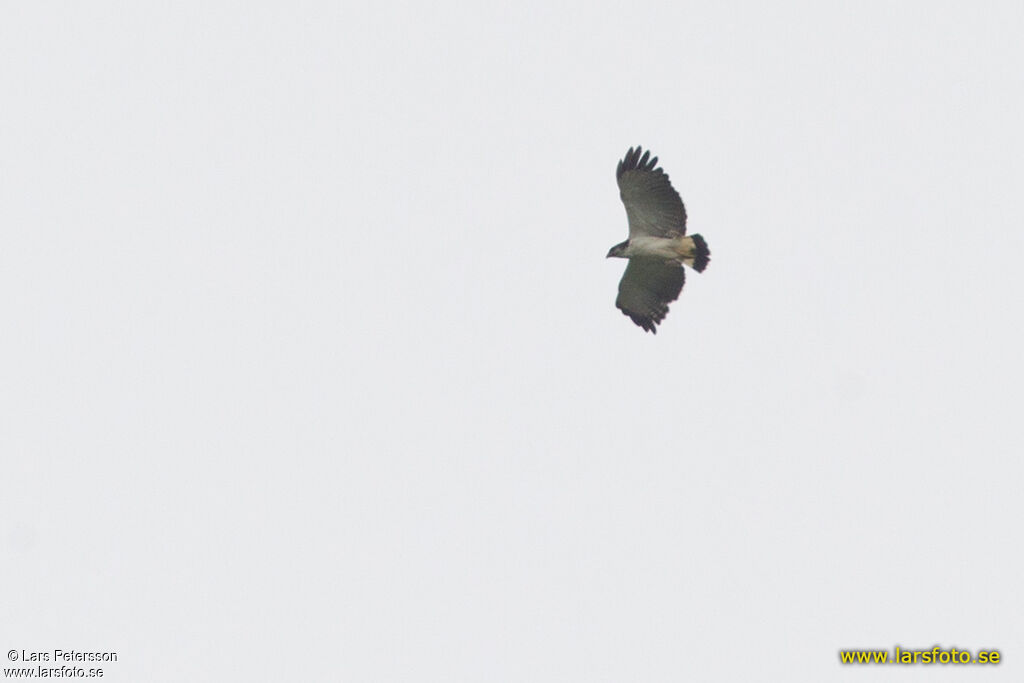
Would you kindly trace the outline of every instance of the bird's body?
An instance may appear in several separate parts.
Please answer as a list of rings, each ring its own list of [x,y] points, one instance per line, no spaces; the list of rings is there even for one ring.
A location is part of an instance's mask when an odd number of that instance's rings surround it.
[[[693,238],[688,236],[672,237],[639,236],[626,241],[626,245],[621,254],[623,258],[647,257],[681,261],[685,263],[690,260],[691,267],[696,254],[696,245]]]
[[[682,201],[662,169],[656,168],[657,158],[649,159],[650,154],[637,147],[629,150],[623,160],[619,162],[616,175],[629,224],[629,239],[611,248],[607,257],[626,258],[630,261],[620,282],[616,306],[639,326],[653,333],[668,311],[668,304],[677,299],[685,281],[684,264],[701,273],[708,265],[710,252],[701,234],[686,236],[686,212]]]

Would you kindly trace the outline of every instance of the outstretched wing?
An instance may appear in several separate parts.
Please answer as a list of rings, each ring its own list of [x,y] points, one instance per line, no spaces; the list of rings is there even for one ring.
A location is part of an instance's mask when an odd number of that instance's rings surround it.
[[[649,160],[650,152],[637,147],[630,149],[618,165],[616,174],[622,200],[627,212],[630,239],[639,236],[674,237],[686,235],[686,211],[680,196],[672,186],[667,175],[660,167],[656,168],[657,156]]]
[[[630,259],[619,285],[619,292],[615,305],[636,324],[647,331],[656,333],[656,327],[664,318],[668,312],[670,303],[678,298],[685,281],[685,273],[681,265],[669,263],[663,259],[634,257]]]

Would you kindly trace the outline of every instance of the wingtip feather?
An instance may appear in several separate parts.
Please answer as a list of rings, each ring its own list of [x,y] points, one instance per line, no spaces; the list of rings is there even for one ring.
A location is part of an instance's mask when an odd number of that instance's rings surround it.
[[[617,165],[616,173],[616,177],[620,178],[624,172],[635,170],[640,170],[658,173],[661,169],[656,168],[658,157],[652,157],[650,150],[643,150],[642,146],[639,145],[635,147],[631,147]]]

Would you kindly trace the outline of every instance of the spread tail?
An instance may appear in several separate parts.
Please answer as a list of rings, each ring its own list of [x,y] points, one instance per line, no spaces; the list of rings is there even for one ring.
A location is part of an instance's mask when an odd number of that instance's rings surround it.
[[[684,244],[684,248],[687,247],[683,262],[691,267],[698,272],[703,272],[709,263],[710,257],[710,251],[703,237],[699,234],[693,234],[684,239],[691,244]]]

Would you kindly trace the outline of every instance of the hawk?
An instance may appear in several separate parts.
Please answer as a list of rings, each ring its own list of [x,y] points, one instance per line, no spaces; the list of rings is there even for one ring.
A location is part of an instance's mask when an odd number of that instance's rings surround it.
[[[630,259],[619,285],[616,306],[637,325],[656,335],[657,326],[666,316],[670,303],[677,299],[685,281],[684,264],[701,273],[708,265],[710,254],[707,244],[700,234],[686,235],[686,211],[680,196],[672,186],[666,173],[657,165],[658,157],[650,158],[650,152],[637,147],[630,149],[617,166],[616,176],[629,224],[629,239],[612,247],[606,256]]]

